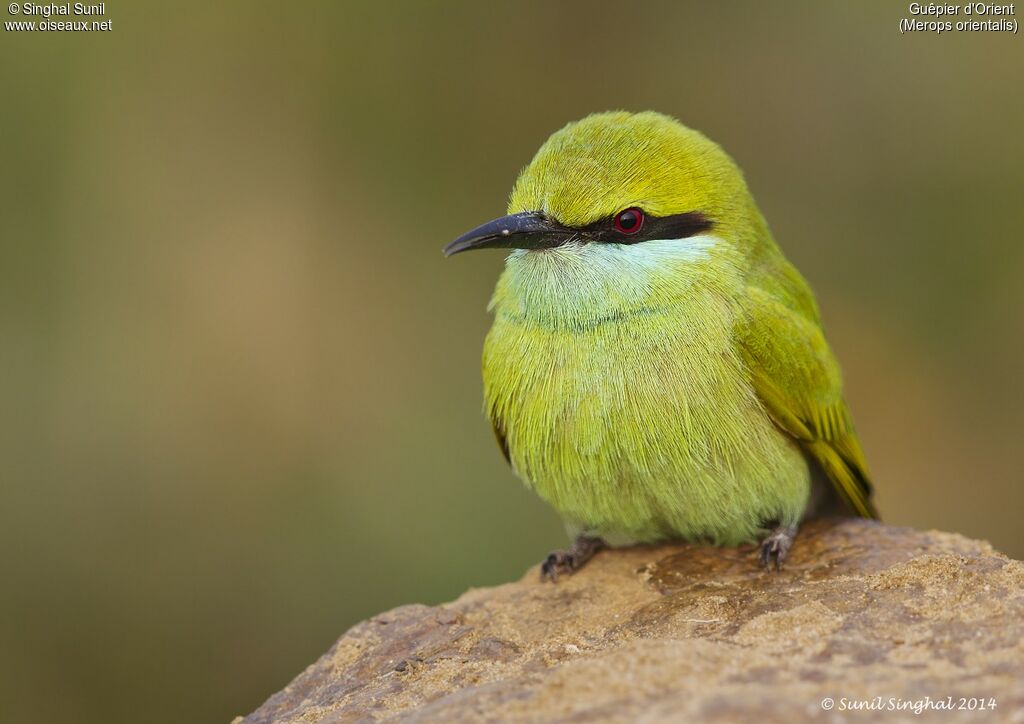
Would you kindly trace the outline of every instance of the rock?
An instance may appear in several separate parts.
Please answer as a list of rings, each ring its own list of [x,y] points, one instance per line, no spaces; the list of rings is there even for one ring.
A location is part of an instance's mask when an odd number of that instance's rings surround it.
[[[949,533],[915,531],[862,520],[817,521],[804,527],[781,573],[760,571],[753,548],[719,549],[686,543],[600,552],[582,571],[555,584],[541,583],[535,567],[521,581],[487,589],[471,590],[452,603],[434,607],[410,605],[384,613],[353,627],[322,657],[254,713],[238,722],[339,722],[402,716],[414,721],[513,720],[778,721],[816,717],[829,721],[884,719],[906,721],[1024,721],[1024,564],[994,552],[990,545]],[[860,703],[874,710],[849,711]],[[822,710],[827,697],[834,708]]]

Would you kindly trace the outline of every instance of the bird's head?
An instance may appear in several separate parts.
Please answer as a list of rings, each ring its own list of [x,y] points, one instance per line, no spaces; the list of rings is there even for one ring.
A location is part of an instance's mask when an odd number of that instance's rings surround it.
[[[636,245],[651,241],[682,240],[709,232],[738,244],[746,227],[760,219],[736,163],[715,143],[663,114],[610,112],[591,115],[552,134],[520,175],[511,194],[507,216],[496,219],[466,233],[445,247],[446,256],[482,247],[539,250],[590,244]]]

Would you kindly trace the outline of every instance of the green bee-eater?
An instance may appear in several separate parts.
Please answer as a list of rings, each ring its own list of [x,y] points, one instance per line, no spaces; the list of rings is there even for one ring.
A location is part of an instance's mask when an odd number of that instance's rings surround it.
[[[802,520],[817,508],[831,488],[855,515],[876,518],[866,464],[842,394],[840,369],[824,337],[815,300],[806,282],[779,250],[736,164],[716,143],[662,114],[614,112],[592,115],[553,134],[517,179],[505,216],[470,231],[445,247],[447,255],[480,248],[512,248],[490,304],[495,320],[484,345],[483,370],[486,409],[501,447],[518,476],[561,514],[576,539],[570,550],[553,552],[541,565],[544,578],[575,570],[603,546],[679,538],[733,545],[761,538],[760,562],[781,566]]]

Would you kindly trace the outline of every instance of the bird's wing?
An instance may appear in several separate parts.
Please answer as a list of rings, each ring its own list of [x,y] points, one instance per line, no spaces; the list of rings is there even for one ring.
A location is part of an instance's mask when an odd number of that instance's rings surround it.
[[[825,339],[812,301],[799,304],[792,300],[788,302],[758,287],[752,286],[747,289],[747,306],[738,334],[755,389],[766,409],[779,427],[797,440],[806,453],[819,463],[841,497],[851,510],[861,517],[878,519],[878,514],[871,500],[871,487],[867,465],[841,392],[842,384],[840,370]]]

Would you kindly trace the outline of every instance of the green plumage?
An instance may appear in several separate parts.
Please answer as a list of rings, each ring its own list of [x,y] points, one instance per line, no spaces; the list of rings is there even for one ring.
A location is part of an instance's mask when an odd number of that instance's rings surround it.
[[[543,249],[515,249],[509,257],[491,303],[495,318],[484,348],[483,371],[487,412],[517,474],[576,529],[620,543],[678,537],[734,544],[758,538],[769,522],[796,526],[806,511],[811,490],[809,460],[817,461],[855,514],[873,517],[865,463],[842,398],[840,370],[824,338],[813,296],[802,278],[780,253],[735,164],[715,143],[659,113],[593,115],[555,133],[521,174],[510,199],[509,214],[534,210],[566,227],[583,228],[633,206],[653,218],[698,212],[710,221],[711,229],[688,238],[647,240],[636,244],[574,241]]]

